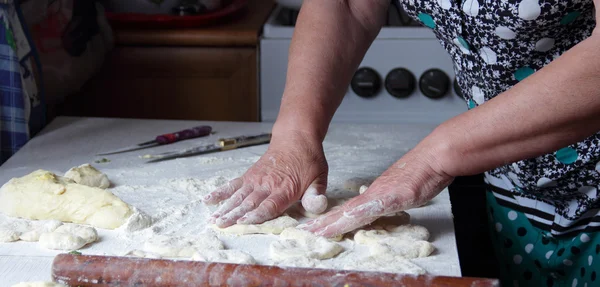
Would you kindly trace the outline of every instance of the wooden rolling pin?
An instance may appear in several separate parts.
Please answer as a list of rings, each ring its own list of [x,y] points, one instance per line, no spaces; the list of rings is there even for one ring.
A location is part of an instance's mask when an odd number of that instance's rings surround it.
[[[454,277],[415,276],[373,272],[341,271],[319,269],[297,268],[286,268],[258,265],[243,265],[182,260],[178,261],[172,260],[123,257],[116,257],[64,254],[55,256],[52,267],[52,277],[54,281],[70,286],[175,286],[179,287],[188,286],[335,286],[343,287],[350,286],[475,286],[479,287],[490,286],[499,286],[498,280],[476,278]]]

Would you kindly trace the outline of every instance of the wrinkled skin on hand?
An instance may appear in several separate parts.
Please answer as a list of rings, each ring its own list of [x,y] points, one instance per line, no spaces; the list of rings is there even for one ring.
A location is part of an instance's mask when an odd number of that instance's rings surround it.
[[[321,213],[326,209],[327,200],[324,194],[327,184],[328,166],[323,152],[322,143],[313,141],[299,133],[291,133],[276,138],[274,136],[266,153],[240,177],[233,180],[204,197],[203,201],[208,204],[223,203],[211,217],[211,222],[222,228],[236,224],[250,224],[261,223],[279,216],[292,204],[301,199],[304,208],[310,212]]]
[[[420,206],[433,198],[452,182],[453,177],[440,172],[435,163],[435,158],[426,148],[416,149],[407,154],[394,164],[372,183],[366,192],[348,201],[343,205],[330,211],[326,214],[299,226],[298,228],[310,231],[320,236],[332,237],[349,232],[371,223],[380,217]]]

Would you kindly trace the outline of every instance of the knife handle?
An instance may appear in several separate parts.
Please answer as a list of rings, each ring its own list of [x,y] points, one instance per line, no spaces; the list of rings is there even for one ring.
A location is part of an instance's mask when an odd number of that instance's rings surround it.
[[[183,140],[188,139],[206,136],[210,134],[213,129],[209,126],[199,126],[189,129],[187,129],[172,133],[160,135],[156,137],[156,142],[162,145],[164,144],[168,144]]]
[[[219,139],[219,145],[221,146],[221,150],[229,150],[241,147],[269,143],[271,139],[271,133],[262,134],[253,136],[242,136],[233,138]]]

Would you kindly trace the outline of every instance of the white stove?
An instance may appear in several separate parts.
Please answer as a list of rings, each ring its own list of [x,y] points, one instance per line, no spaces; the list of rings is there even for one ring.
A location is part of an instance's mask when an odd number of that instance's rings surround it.
[[[387,22],[367,52],[349,87],[342,103],[333,118],[333,122],[360,123],[429,123],[438,124],[467,110],[466,102],[459,96],[455,87],[453,65],[450,57],[440,44],[431,30],[412,21],[401,11],[391,4]],[[277,117],[285,84],[289,48],[298,11],[279,6],[273,12],[264,26],[260,46],[260,105],[261,121],[273,122]]]

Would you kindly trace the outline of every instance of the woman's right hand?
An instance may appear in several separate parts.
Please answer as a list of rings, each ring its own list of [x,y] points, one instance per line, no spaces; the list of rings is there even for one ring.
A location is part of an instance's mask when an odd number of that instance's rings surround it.
[[[274,218],[280,215],[290,206],[298,200],[302,199],[302,205],[308,211],[314,213],[321,213],[327,208],[327,200],[324,194],[327,186],[328,165],[325,158],[321,141],[313,135],[292,131],[286,131],[285,134],[274,133],[269,147],[265,154],[240,177],[233,180],[204,197],[203,201],[208,204],[224,203],[212,214],[211,221],[222,228],[236,224],[257,224]]]

